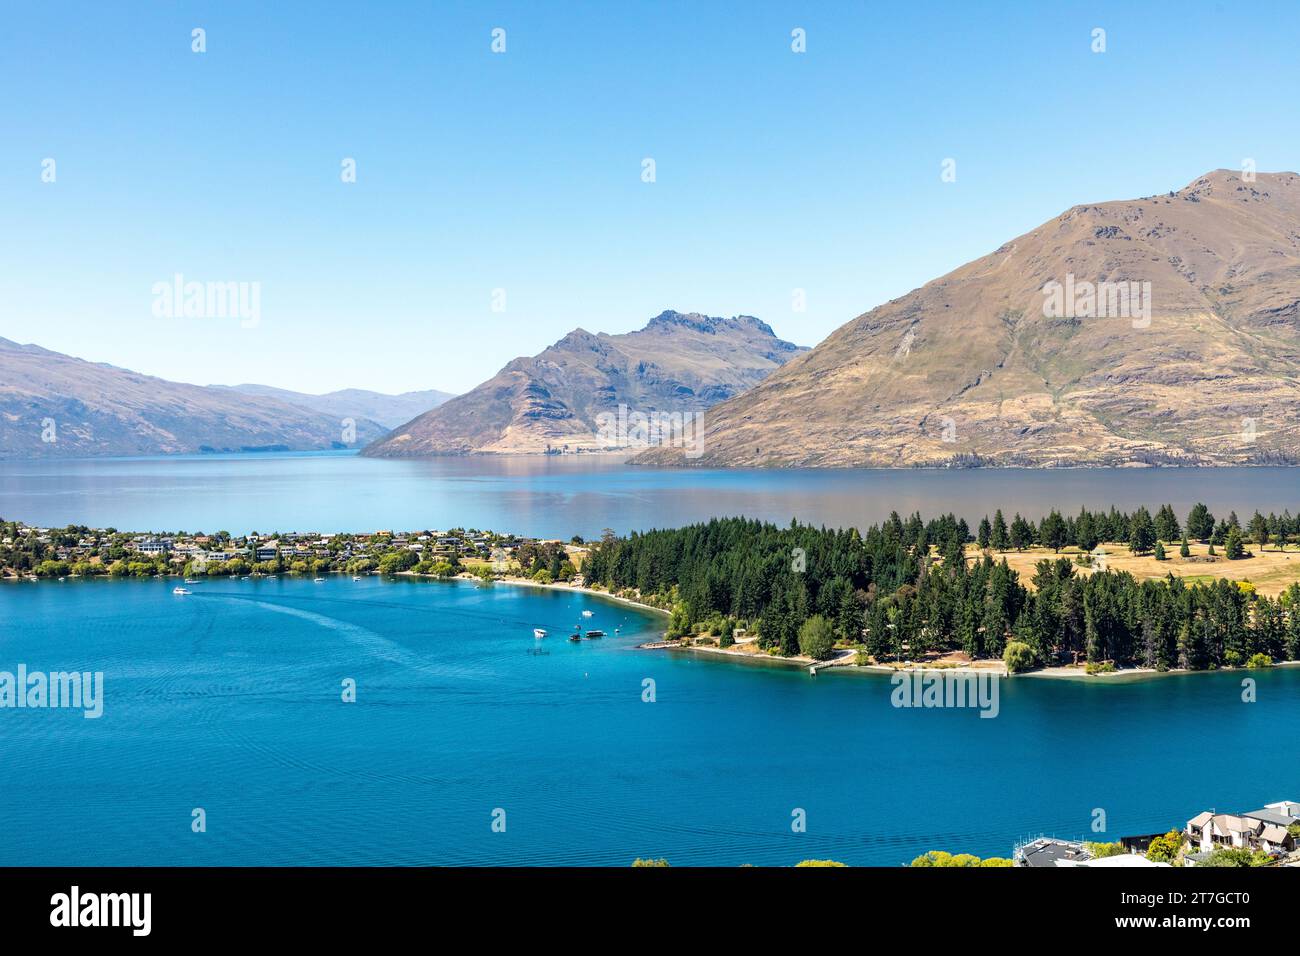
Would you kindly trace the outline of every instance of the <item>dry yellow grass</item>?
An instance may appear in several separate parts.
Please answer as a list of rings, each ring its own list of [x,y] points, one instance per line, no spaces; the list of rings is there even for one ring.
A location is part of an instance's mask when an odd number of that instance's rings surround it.
[[[1189,580],[1210,581],[1221,578],[1237,581],[1249,581],[1260,594],[1276,597],[1294,582],[1300,581],[1300,550],[1278,551],[1274,545],[1262,551],[1257,544],[1246,545],[1254,556],[1230,562],[1223,555],[1223,548],[1219,545],[1217,559],[1208,559],[1208,545],[1192,542],[1188,544],[1192,555],[1186,559],[1179,556],[1179,542],[1166,545],[1167,561],[1157,561],[1150,555],[1134,556],[1124,544],[1108,543],[1103,545],[1107,567],[1112,570],[1129,572],[1139,580],[1161,579],[1170,574]],[[1022,583],[1031,588],[1036,562],[1061,556],[1073,560],[1080,554],[1076,548],[1064,548],[1058,555],[1049,549],[1034,547],[1024,551],[990,552],[995,560],[1006,559],[1009,566],[1020,574]],[[971,560],[980,554],[976,545],[969,545],[967,555]],[[1090,569],[1076,566],[1077,573],[1091,573]]]

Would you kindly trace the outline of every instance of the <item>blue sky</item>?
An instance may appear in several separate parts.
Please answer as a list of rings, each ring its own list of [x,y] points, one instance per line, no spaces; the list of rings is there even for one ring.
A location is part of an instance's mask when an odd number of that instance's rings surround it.
[[[845,321],[992,249],[1074,204],[1174,190],[1213,167],[1297,170],[1298,3],[906,3],[443,3],[49,2],[0,11],[0,336],[198,384],[255,381],[314,392],[343,387],[467,390],[515,356],[537,352],[573,328],[627,332],[664,309],[757,315],[796,343],[815,344]],[[153,286],[179,273],[188,280],[260,282],[261,321],[155,316]],[[357,183],[340,182],[343,158],[356,158]],[[191,52],[192,28],[206,29],[207,53]],[[791,30],[806,30],[807,53],[791,52]],[[491,30],[506,29],[506,53],[491,52]],[[1106,29],[1106,53],[1091,52],[1093,28]],[[940,181],[943,159],[956,159],[956,182]],[[43,159],[56,160],[56,182],[41,182]],[[655,159],[656,182],[641,181],[643,158]],[[806,289],[806,312],[792,311],[792,290]],[[505,289],[505,312],[492,311],[493,289]]]

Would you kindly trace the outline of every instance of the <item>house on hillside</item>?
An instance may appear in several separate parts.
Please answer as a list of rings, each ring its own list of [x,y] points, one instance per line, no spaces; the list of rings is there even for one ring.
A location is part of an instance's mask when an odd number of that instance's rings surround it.
[[[1289,831],[1290,825],[1299,821],[1278,810],[1276,806],[1294,806],[1289,804],[1273,805],[1244,815],[1218,814],[1209,811],[1201,813],[1187,822],[1185,833],[1200,853],[1226,847],[1262,851],[1269,854],[1288,853],[1296,848],[1297,840]]]

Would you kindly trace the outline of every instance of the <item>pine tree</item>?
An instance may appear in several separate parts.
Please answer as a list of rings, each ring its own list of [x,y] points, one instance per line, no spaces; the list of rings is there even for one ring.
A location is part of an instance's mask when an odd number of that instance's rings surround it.
[[[1164,549],[1162,541],[1156,540],[1154,547],[1154,559],[1158,561],[1162,561],[1166,560],[1166,553]]]
[[[977,545],[982,550],[986,550],[990,547],[991,533],[991,526],[988,518],[986,514],[982,519],[979,525],[977,539]]]
[[[1129,546],[1131,551],[1136,554],[1148,553],[1156,542],[1156,535],[1155,528],[1149,513],[1145,507],[1140,507],[1130,521],[1129,536]]]
[[[1187,519],[1187,534],[1193,538],[1203,541],[1208,540],[1214,532],[1215,524],[1214,517],[1203,503],[1197,503],[1191,510]]]
[[[1054,509],[1043,519],[1040,529],[1040,540],[1043,546],[1052,548],[1054,552],[1059,553],[1062,546],[1066,543],[1067,533],[1066,523],[1060,514]]]
[[[1156,537],[1160,540],[1171,542],[1179,539],[1181,531],[1177,518],[1171,506],[1166,504],[1161,506],[1155,520]]]
[[[1018,551],[1022,551],[1032,543],[1033,535],[1032,528],[1029,523],[1017,512],[1010,526],[1010,537],[1011,545]]]
[[[991,545],[995,550],[1005,552],[1009,546],[1009,535],[1007,525],[1003,515],[999,508],[995,513],[991,536]]]
[[[1250,522],[1249,527],[1250,538],[1260,545],[1261,551],[1263,551],[1269,540],[1269,525],[1268,521],[1260,512],[1256,511],[1253,516]]]
[[[1186,537],[1184,535],[1179,551],[1181,558],[1188,558],[1190,555],[1190,551],[1189,544]]]
[[[1244,549],[1242,537],[1240,531],[1235,527],[1229,527],[1225,540],[1225,556],[1230,560],[1238,560],[1244,557]]]

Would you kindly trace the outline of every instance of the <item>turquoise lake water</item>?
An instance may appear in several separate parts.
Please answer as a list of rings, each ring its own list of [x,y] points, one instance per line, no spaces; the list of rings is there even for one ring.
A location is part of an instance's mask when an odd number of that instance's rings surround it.
[[[888,677],[742,664],[688,653],[632,649],[658,632],[661,618],[594,597],[507,586],[332,576],[322,584],[295,578],[203,581],[190,596],[173,596],[174,581],[71,581],[0,584],[0,669],[103,671],[105,713],[95,721],[69,710],[0,710],[5,785],[0,788],[0,864],[626,864],[638,856],[666,857],[676,865],[790,864],[811,857],[892,866],[932,848],[1005,856],[1022,836],[1088,836],[1094,808],[1105,810],[1110,837],[1168,829],[1204,809],[1249,810],[1280,799],[1300,800],[1300,669],[1256,672],[1258,702],[1241,702],[1241,673],[1174,676],[1120,684],[1021,678],[1002,683],[998,718],[982,720],[974,710],[894,709]],[[564,639],[585,608],[610,637],[574,644]],[[192,809],[206,810],[207,833],[191,833]],[[341,701],[343,679],[356,680],[357,702]],[[790,830],[794,809],[807,811],[807,832]],[[506,832],[492,832],[493,810],[505,810]],[[645,678],[655,680],[655,702],[642,702]],[[534,626],[548,627],[551,637],[535,642]]]

